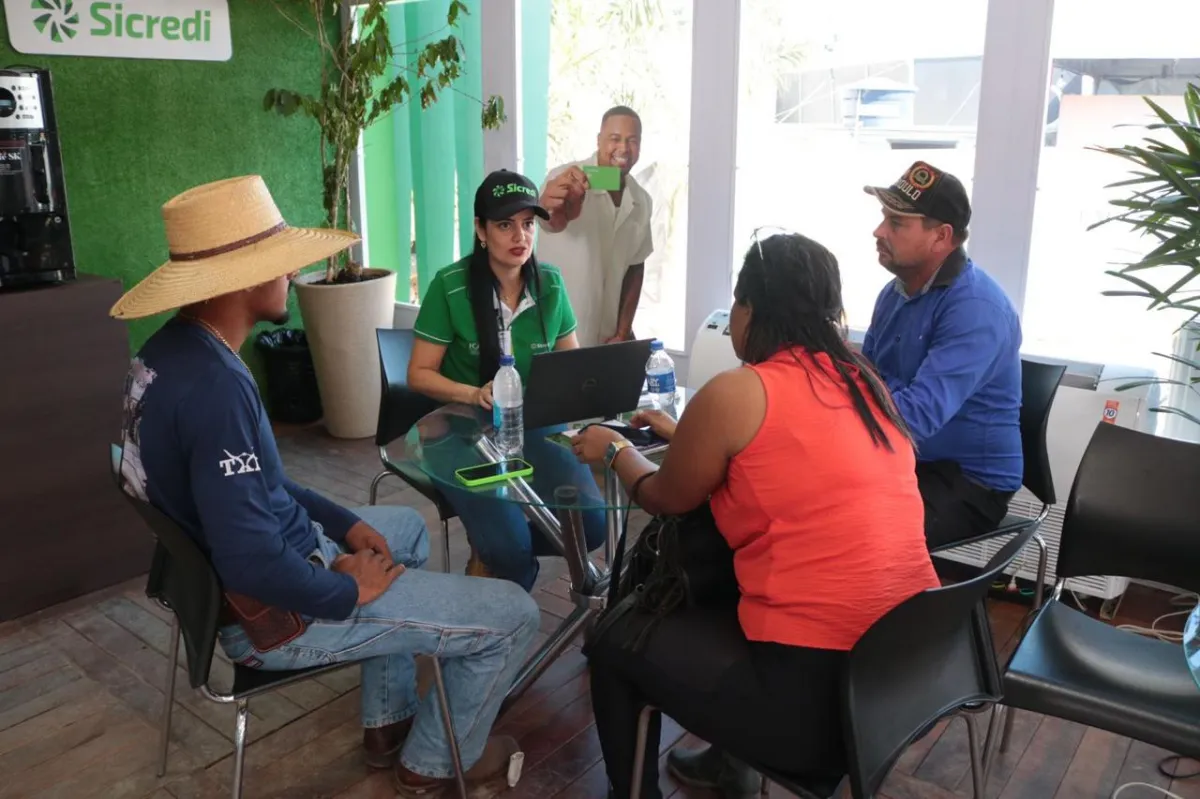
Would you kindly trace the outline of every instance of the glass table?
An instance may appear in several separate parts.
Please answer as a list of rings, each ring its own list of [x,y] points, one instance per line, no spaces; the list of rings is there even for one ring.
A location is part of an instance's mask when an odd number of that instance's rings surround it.
[[[1189,616],[1185,625],[1183,639],[1185,656],[1192,675],[1200,688],[1200,605],[1198,605]]]
[[[438,488],[451,492],[468,491],[475,495],[518,506],[533,525],[565,559],[570,577],[570,595],[575,608],[544,644],[534,653],[516,678],[501,710],[508,708],[603,609],[608,590],[610,565],[630,503],[615,475],[605,468],[602,475],[577,462],[562,433],[575,425],[525,431],[523,458],[533,466],[532,475],[467,489],[454,474],[462,468],[504,460],[493,443],[492,413],[473,406],[446,405],[420,419],[404,438],[404,458],[428,476]],[[583,511],[603,510],[606,520],[605,560],[597,565],[588,555],[582,521]],[[641,451],[649,457],[660,456],[666,445]]]

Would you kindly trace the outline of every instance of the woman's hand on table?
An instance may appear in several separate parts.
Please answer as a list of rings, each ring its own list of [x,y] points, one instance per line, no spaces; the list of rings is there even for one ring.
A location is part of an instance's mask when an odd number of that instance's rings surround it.
[[[670,442],[674,434],[677,424],[676,420],[661,410],[651,409],[637,412],[630,421],[630,426],[637,428],[648,428],[659,437]]]
[[[591,425],[574,436],[572,442],[572,448],[577,458],[581,463],[590,464],[601,464],[606,462],[607,449],[610,444],[624,439],[619,432],[603,425]]]

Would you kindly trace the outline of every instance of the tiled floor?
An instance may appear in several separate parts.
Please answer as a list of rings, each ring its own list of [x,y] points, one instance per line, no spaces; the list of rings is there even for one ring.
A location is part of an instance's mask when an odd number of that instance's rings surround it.
[[[157,728],[167,661],[170,616],[143,596],[143,582],[136,580],[0,626],[0,797],[126,798],[183,799],[227,795],[231,767],[233,708],[211,704],[187,688],[185,671],[179,670],[170,770],[163,780],[154,775]],[[350,668],[251,702],[245,797],[252,799],[271,797],[392,797],[385,776],[371,773],[361,762],[357,670]],[[1200,799],[1200,779],[1172,781],[1157,774],[1156,764],[1167,752],[1069,722],[1020,713],[1011,748],[992,773],[987,796],[1005,799],[1088,799],[1110,796],[1115,786],[1135,780],[1168,787],[1184,799]],[[568,797],[602,799],[607,789],[590,707],[584,659],[572,646],[500,723],[520,740],[526,755],[525,776],[510,797]],[[369,441],[335,442],[314,429],[281,429],[280,448],[292,477],[348,505],[366,504],[369,481],[378,469],[377,452]],[[884,789],[890,799],[970,795],[966,735],[961,723],[940,726],[905,753]],[[560,566],[548,560],[537,593],[547,631],[570,610]],[[993,602],[991,612],[998,648],[1010,647],[1023,611],[1017,605]],[[435,511],[392,480],[381,489],[381,503],[410,503],[422,509],[435,536],[440,534]],[[1147,622],[1163,598],[1133,590],[1122,607],[1123,620]],[[460,569],[466,555],[462,531],[451,527],[453,561]],[[676,725],[666,722],[662,752],[687,735]],[[666,795],[698,797],[704,792],[681,791],[664,776]],[[1131,788],[1121,799],[1152,798],[1155,792]],[[217,661],[217,680],[228,680],[229,664]]]

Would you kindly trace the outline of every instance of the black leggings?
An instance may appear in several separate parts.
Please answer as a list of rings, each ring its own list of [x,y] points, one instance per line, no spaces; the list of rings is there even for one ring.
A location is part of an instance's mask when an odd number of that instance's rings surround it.
[[[645,617],[631,616],[614,624],[590,650],[592,704],[613,799],[626,799],[630,793],[638,714],[647,703],[659,708],[692,733],[742,759],[787,773],[837,777],[846,771],[840,712],[839,681],[847,653],[749,641],[742,632],[734,607],[683,610],[661,621],[642,650],[635,652],[620,646],[644,626]],[[642,794],[645,799],[660,799],[657,770],[662,719],[655,713],[649,730]]]

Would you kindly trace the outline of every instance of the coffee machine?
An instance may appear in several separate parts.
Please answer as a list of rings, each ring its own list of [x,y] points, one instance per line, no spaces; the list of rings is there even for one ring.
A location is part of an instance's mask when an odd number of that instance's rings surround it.
[[[53,101],[50,71],[44,69],[16,67],[0,69],[0,289],[68,281],[76,277],[56,116]]]

